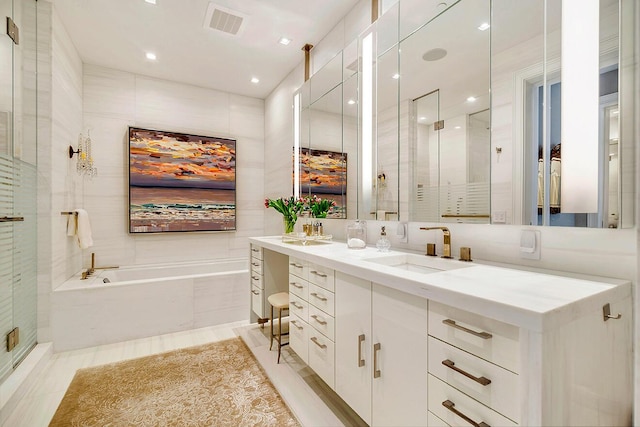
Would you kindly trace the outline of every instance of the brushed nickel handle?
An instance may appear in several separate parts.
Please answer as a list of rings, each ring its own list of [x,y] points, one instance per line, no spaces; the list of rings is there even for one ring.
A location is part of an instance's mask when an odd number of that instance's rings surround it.
[[[365,365],[365,361],[362,357],[362,344],[365,340],[365,336],[366,335],[362,334],[358,336],[358,367],[362,367]]]
[[[311,317],[318,323],[321,325],[326,325],[327,323],[327,322],[323,320],[316,315],[312,315]]]
[[[323,297],[324,296],[319,295],[316,293],[311,293],[310,295],[320,300],[321,301],[327,301],[327,298]]]
[[[322,273],[318,273],[320,272],[313,270],[309,272],[311,273],[318,276],[325,278],[327,277],[327,275]]]
[[[446,319],[442,321],[442,323],[452,327],[458,329],[475,336],[479,337],[483,339],[488,339],[492,338],[492,334],[485,332],[478,332],[459,325],[453,320],[451,319]]]
[[[492,427],[483,421],[479,423],[470,418],[466,415],[455,408],[455,404],[449,400],[446,400],[441,403],[447,409],[463,419],[470,424],[475,427]]]
[[[293,320],[290,323],[294,325],[297,329],[301,330],[305,328],[302,326],[298,326],[297,321]]]
[[[24,217],[13,217],[3,216],[5,217],[0,217],[0,222],[19,222],[24,221]]]
[[[260,292],[254,290],[250,291],[253,293],[251,294],[258,295],[260,294]]]
[[[376,343],[373,348],[374,352],[373,353],[373,377],[378,379],[381,375],[381,370],[377,369],[378,361],[377,353],[380,349],[381,348],[381,344],[380,343]]]
[[[290,286],[291,285],[298,289],[303,289],[303,286],[300,285],[295,282],[290,282]]]
[[[326,349],[327,346],[324,344],[319,343],[316,337],[311,337],[311,341],[315,343],[316,345],[322,349]]]
[[[490,385],[492,381],[483,376],[477,377],[463,370],[458,367],[456,367],[454,362],[448,359],[441,361],[441,363],[451,369],[480,384],[484,386]]]
[[[299,309],[303,309],[305,307],[301,305],[299,305],[299,304],[295,302],[291,302],[291,306],[292,304],[295,308]]]
[[[296,263],[289,263],[289,265],[294,267],[297,268],[302,268],[303,266],[304,265],[300,265]]]

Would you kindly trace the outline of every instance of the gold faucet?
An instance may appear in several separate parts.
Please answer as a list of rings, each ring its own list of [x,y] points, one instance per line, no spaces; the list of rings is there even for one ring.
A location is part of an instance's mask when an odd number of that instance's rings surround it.
[[[95,253],[91,252],[91,267],[87,269],[88,270],[82,272],[81,280],[85,280],[86,279],[98,269],[114,269],[119,268],[118,266],[114,266],[98,267],[95,266]]]
[[[437,226],[435,227],[421,227],[420,230],[442,230],[444,238],[443,245],[443,253],[442,258],[451,258],[451,235],[450,231],[447,227],[441,226]]]

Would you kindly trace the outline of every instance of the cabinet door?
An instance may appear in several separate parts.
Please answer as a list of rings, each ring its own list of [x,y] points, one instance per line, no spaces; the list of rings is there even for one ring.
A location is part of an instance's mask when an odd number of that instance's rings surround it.
[[[379,375],[373,379],[372,392],[373,426],[427,425],[427,300],[379,285],[374,283],[372,295],[372,317],[373,345],[379,344],[379,349],[374,351],[375,370],[379,370]]]
[[[335,390],[350,407],[356,411],[364,421],[371,425],[371,393],[372,367],[371,350],[373,345],[371,338],[371,282],[354,277],[336,271],[335,288],[335,341],[336,361]]]

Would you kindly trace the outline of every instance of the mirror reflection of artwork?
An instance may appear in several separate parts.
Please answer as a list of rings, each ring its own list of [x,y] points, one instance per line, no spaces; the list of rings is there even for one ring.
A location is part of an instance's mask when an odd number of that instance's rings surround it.
[[[236,229],[236,140],[144,129],[129,127],[129,233],[142,233],[188,231],[223,231]]]
[[[346,200],[347,153],[303,148],[302,147],[300,155],[301,171],[300,184],[300,191],[302,195],[316,196],[334,201],[336,204],[328,213],[327,218],[346,218]]]

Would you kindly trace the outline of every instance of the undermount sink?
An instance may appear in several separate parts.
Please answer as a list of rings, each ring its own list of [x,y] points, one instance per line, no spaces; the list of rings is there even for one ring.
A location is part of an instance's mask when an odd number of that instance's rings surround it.
[[[363,259],[364,261],[371,262],[404,270],[414,272],[425,274],[470,267],[474,264],[455,260],[416,254],[395,254],[393,255],[368,258]]]

